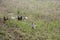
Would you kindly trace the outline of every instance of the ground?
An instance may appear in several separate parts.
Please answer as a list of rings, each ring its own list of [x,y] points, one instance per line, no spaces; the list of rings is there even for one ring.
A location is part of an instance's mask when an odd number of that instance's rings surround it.
[[[4,17],[2,16],[6,16],[10,17],[11,15],[9,14],[13,13],[12,17],[13,15],[16,16],[14,15],[18,16],[17,15],[22,15],[23,17],[27,16],[29,18],[26,20],[23,19],[22,21],[19,21],[16,19],[13,20],[11,19],[8,20],[4,23],[3,19],[0,20],[0,40],[60,40],[60,1],[41,1],[37,0],[39,1],[33,0],[34,1],[30,0],[32,1],[24,0],[26,1],[22,0],[18,1],[18,0],[13,1],[5,0],[7,1],[2,0],[4,1],[0,2],[1,3],[0,6],[0,18]],[[36,28],[34,29],[32,29],[32,22],[34,22],[36,26]],[[19,14],[18,13],[19,10]],[[16,6],[17,5],[19,6]]]

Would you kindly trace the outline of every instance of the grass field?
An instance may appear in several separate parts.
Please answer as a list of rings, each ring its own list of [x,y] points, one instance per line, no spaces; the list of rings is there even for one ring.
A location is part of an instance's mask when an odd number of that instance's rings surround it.
[[[39,1],[35,0],[27,0],[23,1],[25,0],[19,0],[21,1],[15,0],[16,1],[12,0],[14,1],[5,0],[7,1],[2,0],[4,1],[0,2],[1,3],[0,6],[0,17],[3,17],[5,15],[9,17],[9,14],[13,13],[14,15],[18,15],[17,12],[19,11],[20,12],[19,15],[26,16],[28,17],[28,20],[24,21],[25,20],[20,21],[16,20],[11,20],[13,19],[6,21],[6,23],[3,23],[3,19],[2,22],[0,19],[0,40],[60,40],[60,2],[59,4],[60,1],[41,1],[37,0]],[[36,28],[34,29],[32,29],[32,22],[34,22],[36,26]]]

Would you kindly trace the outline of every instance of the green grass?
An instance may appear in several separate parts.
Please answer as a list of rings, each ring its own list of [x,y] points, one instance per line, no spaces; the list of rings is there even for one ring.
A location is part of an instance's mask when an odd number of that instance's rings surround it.
[[[55,1],[43,1],[37,0],[39,1],[35,0],[31,1],[33,0],[29,1],[31,0],[21,0],[17,1],[19,0],[15,1],[17,0],[13,1],[8,1],[10,0],[6,1],[8,0],[4,1],[3,1],[1,5],[2,5],[0,9],[2,10],[1,12],[0,10],[0,17],[3,17],[5,15],[10,16],[7,14],[14,13],[15,13],[15,15],[20,15],[29,17],[28,18],[28,20],[27,21],[21,20],[23,21],[14,20],[10,20],[6,21],[5,25],[4,23],[2,23],[4,24],[0,23],[0,39],[3,40],[60,40],[60,20],[59,22],[60,18],[60,3]],[[36,26],[36,28],[34,29],[32,29],[31,25],[32,27],[32,22],[34,22]],[[7,10],[8,11],[5,11],[3,10]],[[9,10],[10,13],[8,13]],[[18,13],[19,10],[19,14]]]
[[[60,29],[57,28],[59,28],[58,25],[59,27],[59,22],[57,20],[49,22],[50,23],[46,22],[45,22],[41,20],[42,21],[36,21],[38,20],[34,21],[34,22],[36,26],[36,29],[32,29],[31,24],[31,22],[20,21],[14,20],[13,19],[12,24],[10,23],[12,21],[7,21],[7,25],[10,26],[9,29],[13,23],[13,25],[17,25],[18,29],[19,27],[18,33],[20,31],[23,35],[23,33],[28,34],[24,36],[26,37],[27,36],[29,37],[26,39],[30,40],[34,40],[38,39],[43,40],[56,40],[60,39],[59,36],[60,35],[59,32]],[[30,34],[31,38],[29,36]],[[26,38],[21,38],[24,39]],[[13,28],[13,27],[12,26],[12,28]],[[58,32],[57,33],[57,31],[58,31]]]

